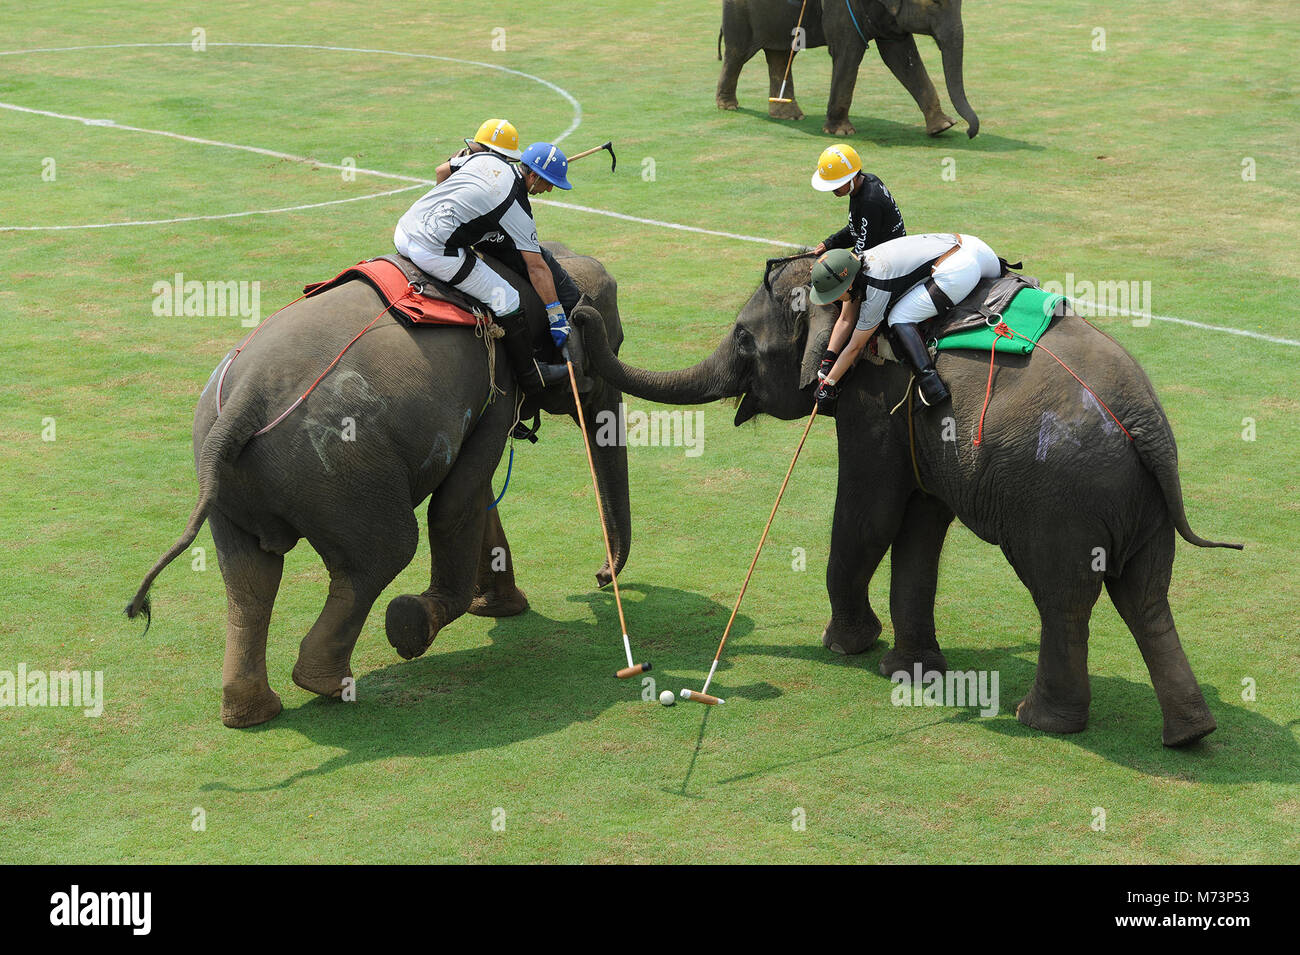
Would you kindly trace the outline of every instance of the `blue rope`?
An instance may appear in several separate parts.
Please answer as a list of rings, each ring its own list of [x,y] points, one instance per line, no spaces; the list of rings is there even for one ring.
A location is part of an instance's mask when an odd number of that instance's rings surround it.
[[[853,12],[850,0],[845,0],[845,4],[853,25],[859,36],[863,41],[865,46],[869,49],[869,42],[863,33]]]
[[[513,439],[511,442],[507,473],[501,494],[488,506],[487,510],[491,510],[495,508],[504,497],[508,488],[513,462],[514,444]]]

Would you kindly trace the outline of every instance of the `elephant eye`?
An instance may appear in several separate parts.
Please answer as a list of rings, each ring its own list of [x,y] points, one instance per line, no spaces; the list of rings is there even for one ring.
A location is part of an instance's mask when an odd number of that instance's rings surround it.
[[[751,333],[742,326],[736,325],[734,333],[738,349],[745,354],[753,354],[756,350],[756,343]]]

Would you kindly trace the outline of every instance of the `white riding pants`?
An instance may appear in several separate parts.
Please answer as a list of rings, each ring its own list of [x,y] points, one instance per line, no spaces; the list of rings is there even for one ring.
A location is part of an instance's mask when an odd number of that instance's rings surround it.
[[[978,237],[961,234],[961,248],[939,264],[932,276],[934,282],[954,304],[963,300],[983,278],[998,277],[1001,269],[997,256],[989,246]],[[937,310],[925,285],[921,283],[909,290],[891,309],[887,318],[889,325],[919,322],[936,315]]]
[[[516,289],[482,260],[476,257],[476,261],[469,275],[455,286],[461,292],[484,303],[498,316],[510,314],[520,308],[520,299]],[[435,254],[424,244],[409,235],[399,225],[394,234],[394,244],[398,252],[410,259],[426,273],[443,281],[449,281],[463,265],[466,255],[473,254],[464,249],[456,256]]]

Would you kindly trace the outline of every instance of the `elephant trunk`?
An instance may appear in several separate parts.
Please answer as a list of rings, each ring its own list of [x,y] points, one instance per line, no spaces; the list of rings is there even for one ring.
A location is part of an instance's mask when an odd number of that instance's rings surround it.
[[[689,368],[665,372],[652,372],[627,365],[610,351],[602,322],[594,320],[582,323],[590,358],[599,375],[612,386],[642,399],[670,404],[701,404],[742,394],[743,389],[729,340],[724,340],[709,357]]]
[[[626,445],[621,440],[609,441],[612,421],[615,435],[619,433],[618,424],[622,395],[616,388],[605,385],[599,404],[585,409],[588,442],[593,454],[593,462],[600,491],[601,507],[613,561],[612,569],[607,560],[597,574],[598,585],[602,587],[610,583],[613,575],[621,571],[628,557],[631,540],[631,520]]]
[[[979,132],[979,119],[966,97],[963,76],[964,30],[959,18],[955,25],[935,33],[935,40],[941,52],[946,86],[950,100],[958,113],[968,124],[968,137],[972,138]]]

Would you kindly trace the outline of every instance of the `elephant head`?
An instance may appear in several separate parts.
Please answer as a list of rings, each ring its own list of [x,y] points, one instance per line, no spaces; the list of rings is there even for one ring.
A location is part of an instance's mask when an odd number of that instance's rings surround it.
[[[666,372],[647,371],[626,365],[611,351],[600,322],[586,321],[589,355],[598,373],[613,386],[644,399],[672,404],[701,404],[728,397],[740,399],[734,420],[737,426],[761,413],[785,420],[803,417],[811,411],[819,361],[826,347],[837,312],[834,307],[813,305],[806,295],[812,259],[802,258],[778,264],[744,305],[731,328],[709,357],[689,368]],[[576,315],[579,322],[590,315]]]

